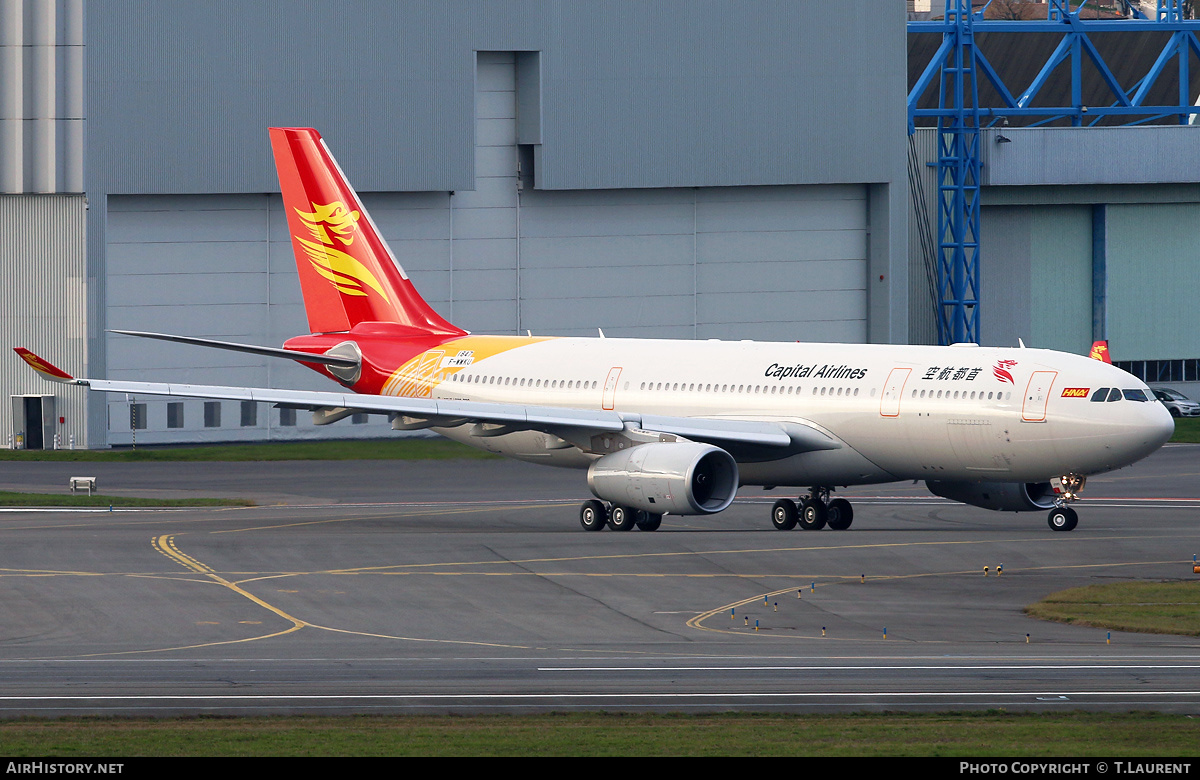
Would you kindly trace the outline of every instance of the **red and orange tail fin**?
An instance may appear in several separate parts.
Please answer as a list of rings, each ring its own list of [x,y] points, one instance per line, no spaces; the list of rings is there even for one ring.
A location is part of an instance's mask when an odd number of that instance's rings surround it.
[[[421,297],[396,260],[317,131],[309,128],[270,128],[270,136],[310,328],[313,333],[345,332],[361,322],[396,322],[431,334],[462,335],[466,333],[441,317]]]
[[[1093,359],[1102,361],[1111,364],[1111,360],[1107,340],[1098,340],[1093,343],[1089,357]]]

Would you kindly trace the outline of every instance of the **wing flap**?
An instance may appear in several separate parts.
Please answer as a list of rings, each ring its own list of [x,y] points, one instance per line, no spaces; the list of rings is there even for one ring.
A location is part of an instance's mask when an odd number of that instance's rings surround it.
[[[777,447],[787,447],[793,442],[788,433],[779,423],[752,421],[703,418],[690,418],[649,415],[641,415],[640,427],[647,430],[673,434],[697,441],[733,441],[745,444],[754,444]]]

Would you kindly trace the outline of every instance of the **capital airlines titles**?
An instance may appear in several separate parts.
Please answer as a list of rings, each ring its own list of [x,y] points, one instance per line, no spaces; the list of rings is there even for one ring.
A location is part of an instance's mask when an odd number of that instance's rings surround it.
[[[821,365],[819,370],[816,365],[807,366],[800,364],[792,366],[782,366],[774,362],[766,370],[763,376],[772,377],[781,380],[789,378],[803,378],[808,377],[828,379],[848,379],[853,380],[865,378],[869,369],[863,368],[854,368],[844,365]]]

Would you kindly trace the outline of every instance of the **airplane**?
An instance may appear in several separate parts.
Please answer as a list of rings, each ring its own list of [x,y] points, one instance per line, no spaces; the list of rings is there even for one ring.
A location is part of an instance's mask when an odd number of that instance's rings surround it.
[[[591,338],[471,334],[446,321],[418,294],[317,131],[310,128],[270,128],[270,136],[311,333],[286,340],[282,349],[159,333],[113,332],[295,360],[342,385],[346,393],[75,378],[24,348],[14,349],[43,378],[102,391],[262,402],[311,411],[316,424],[328,424],[356,413],[386,414],[399,432],[426,429],[471,446],[525,461],[585,470],[592,495],[579,509],[585,530],[657,530],[664,515],[711,515],[729,508],[740,486],[791,487],[808,492],[774,502],[770,517],[775,529],[849,529],[855,513],[849,500],[831,496],[840,487],[921,479],[939,497],[1003,512],[1046,510],[1053,531],[1071,531],[1079,520],[1073,507],[1089,476],[1122,468],[1152,453],[1172,436],[1174,421],[1143,382],[1103,361],[1045,349],[957,345],[937,346],[611,338]]]

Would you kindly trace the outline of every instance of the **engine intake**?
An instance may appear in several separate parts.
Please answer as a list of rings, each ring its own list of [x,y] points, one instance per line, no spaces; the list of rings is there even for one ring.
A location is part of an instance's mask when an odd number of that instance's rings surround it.
[[[603,500],[657,514],[710,514],[720,512],[729,506],[736,494],[739,482],[737,464],[729,453],[715,446],[692,442],[659,442],[639,445],[603,456],[592,463],[588,470],[588,485],[594,495]]]
[[[1054,493],[1050,483],[959,482],[930,480],[925,482],[929,490],[936,495],[967,504],[991,510],[1016,512],[1023,511],[1045,510],[1054,506]]]

